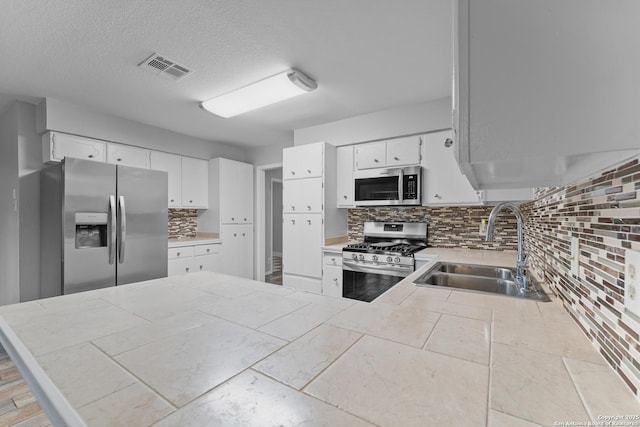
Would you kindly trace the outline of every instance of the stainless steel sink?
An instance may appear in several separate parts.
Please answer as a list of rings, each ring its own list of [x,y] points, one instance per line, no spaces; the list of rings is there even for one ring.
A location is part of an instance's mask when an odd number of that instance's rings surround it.
[[[504,279],[514,281],[515,274],[513,270],[503,267],[496,267],[481,265],[464,264],[442,262],[438,263],[436,271],[445,273],[458,274]]]
[[[480,265],[439,262],[413,282],[419,286],[429,286],[446,287],[469,291],[490,293],[545,302],[551,301],[538,283],[530,279],[528,289],[522,292],[515,280],[515,270],[505,267],[496,267]]]

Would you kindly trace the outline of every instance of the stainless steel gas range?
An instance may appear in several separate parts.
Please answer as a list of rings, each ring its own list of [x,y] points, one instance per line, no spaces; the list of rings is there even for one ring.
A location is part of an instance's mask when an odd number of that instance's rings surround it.
[[[370,302],[404,278],[415,271],[415,262],[414,253],[427,247],[427,223],[421,222],[364,222],[364,242],[350,244],[343,248],[343,297]]]

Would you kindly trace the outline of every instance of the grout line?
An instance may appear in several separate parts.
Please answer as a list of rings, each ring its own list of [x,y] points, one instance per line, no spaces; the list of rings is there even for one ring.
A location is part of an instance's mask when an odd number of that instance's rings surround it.
[[[423,350],[429,351],[431,351],[426,349],[426,347],[435,330],[439,323],[443,315],[443,313],[433,312],[430,313],[438,314],[438,317],[434,323],[433,327],[429,333],[421,347],[418,347]]]
[[[489,370],[488,372],[489,376],[488,380],[487,401],[487,412],[486,425],[489,426],[489,415],[491,410],[492,386],[492,380],[494,372],[494,365],[493,367],[494,359],[494,341],[493,343],[494,335],[494,331],[495,311],[493,308],[491,311],[490,333],[489,348]]]
[[[580,391],[569,368],[567,364],[567,358],[561,356],[562,363],[565,369],[578,396],[587,414],[592,421],[597,421],[592,414],[583,395]]]
[[[141,379],[118,361],[107,354],[101,349],[97,346],[91,342],[89,342],[91,345],[126,372],[128,373],[135,379],[152,391],[168,404],[171,407],[175,410],[179,409],[176,405],[146,382]],[[84,407],[90,404],[102,399],[135,384],[128,384],[128,385],[91,402],[86,403],[81,407]]]

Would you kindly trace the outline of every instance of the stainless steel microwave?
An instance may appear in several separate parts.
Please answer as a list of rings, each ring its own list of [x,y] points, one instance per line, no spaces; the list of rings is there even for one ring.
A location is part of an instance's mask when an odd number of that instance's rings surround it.
[[[354,200],[356,206],[408,205],[421,205],[421,193],[422,167],[418,166],[412,167],[359,170],[354,172]]]

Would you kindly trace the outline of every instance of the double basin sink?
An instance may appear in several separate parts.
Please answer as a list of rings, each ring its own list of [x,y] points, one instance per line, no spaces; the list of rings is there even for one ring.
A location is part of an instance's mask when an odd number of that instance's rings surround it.
[[[514,269],[503,267],[443,262],[439,262],[413,282],[419,286],[433,286],[454,288],[469,291],[484,292],[544,302],[551,300],[535,280],[530,279],[526,290],[522,291],[516,282]]]

